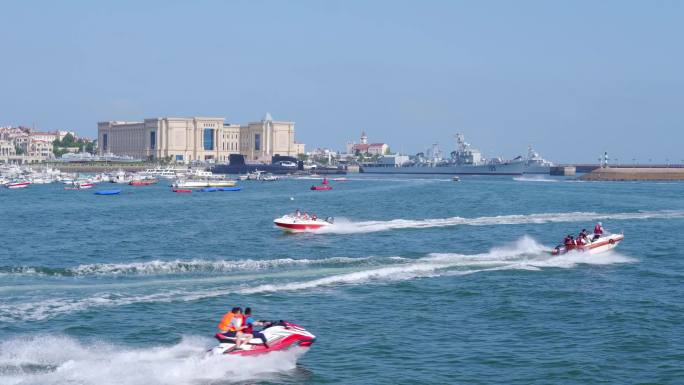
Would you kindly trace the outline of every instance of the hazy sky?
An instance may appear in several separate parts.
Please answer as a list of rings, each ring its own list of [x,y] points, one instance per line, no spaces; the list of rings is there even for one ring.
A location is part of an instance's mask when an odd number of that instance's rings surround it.
[[[295,120],[298,140],[308,145],[341,149],[348,140],[356,140],[363,129],[372,141],[388,142],[393,150],[414,153],[437,141],[445,151],[453,149],[453,134],[459,132],[490,156],[524,154],[529,143],[553,161],[594,161],[605,150],[620,160],[684,160],[684,1],[169,1],[0,1],[0,125],[34,125],[42,129],[69,129],[95,137],[97,120],[132,120],[160,116],[222,116],[234,124],[259,120],[268,110],[276,120]]]

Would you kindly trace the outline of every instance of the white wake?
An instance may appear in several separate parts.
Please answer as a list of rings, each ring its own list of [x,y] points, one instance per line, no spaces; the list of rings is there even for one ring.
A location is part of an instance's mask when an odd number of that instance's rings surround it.
[[[426,219],[396,219],[385,221],[361,221],[355,222],[343,218],[336,220],[334,224],[314,231],[318,234],[344,234],[367,233],[403,229],[417,229],[466,225],[473,226],[506,225],[575,222],[590,222],[602,220],[664,219],[677,219],[684,218],[684,210],[664,210],[662,211],[645,211],[626,213],[607,213],[585,212],[553,213],[528,214],[514,215],[488,216],[469,218],[457,217]]]
[[[299,348],[257,357],[213,356],[205,354],[209,344],[206,338],[186,337],[177,345],[135,349],[99,342],[88,344],[67,337],[41,336],[35,337],[14,338],[0,343],[0,383],[9,385],[20,384],[95,384],[99,385],[120,384],[134,385],[228,383],[276,380],[278,374],[295,369],[297,360],[306,350]]]
[[[263,283],[258,276],[252,277],[245,276],[241,285],[217,286],[214,280],[209,288],[179,286],[174,288],[172,279],[164,281],[164,287],[147,294],[131,294],[125,291],[117,293],[109,291],[80,298],[44,298],[38,301],[32,299],[11,303],[0,303],[0,320],[8,322],[17,321],[40,320],[97,307],[116,307],[139,303],[185,302],[236,294],[247,295],[256,295],[265,293],[303,291],[352,285],[383,284],[420,278],[460,275],[506,270],[541,270],[549,268],[573,268],[579,265],[607,265],[634,262],[632,258],[614,252],[592,255],[585,253],[573,252],[560,256],[551,256],[548,248],[528,237],[524,237],[515,242],[480,254],[434,253],[418,259],[400,258],[375,258],[383,264],[313,270],[307,273],[322,276],[310,279],[275,276],[274,282]]]

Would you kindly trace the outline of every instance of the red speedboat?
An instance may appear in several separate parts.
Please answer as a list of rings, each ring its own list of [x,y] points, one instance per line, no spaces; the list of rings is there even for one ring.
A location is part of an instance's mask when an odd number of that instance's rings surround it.
[[[330,186],[329,182],[326,177],[325,179],[324,177],[322,184],[317,186],[311,186],[311,188],[310,189],[314,191],[323,191],[332,190],[332,186]]]
[[[297,216],[284,215],[283,217],[274,220],[274,224],[281,229],[288,232],[302,232],[316,230],[333,224],[333,218],[320,219],[315,217]]]
[[[264,346],[262,340],[258,338],[254,338],[248,342],[243,344],[240,349],[235,349],[235,338],[226,337],[218,332],[214,337],[219,341],[219,345],[208,351],[213,354],[223,354],[247,356],[265,354],[275,351],[281,351],[296,347],[308,348],[312,345],[316,338],[314,335],[302,327],[293,323],[286,321],[279,321],[277,322],[269,322],[269,326],[265,327],[262,331],[268,343],[268,347]]]
[[[174,188],[171,190],[175,193],[192,193],[192,190],[190,189],[182,189]]]
[[[28,182],[11,182],[4,185],[9,189],[16,189],[29,187],[28,186],[32,183]]]
[[[624,234],[610,234],[608,235],[604,235],[595,240],[588,243],[588,244],[569,247],[560,245],[549,252],[553,255],[561,255],[574,250],[582,252],[588,252],[592,254],[595,254],[611,250],[617,246],[624,238]]]

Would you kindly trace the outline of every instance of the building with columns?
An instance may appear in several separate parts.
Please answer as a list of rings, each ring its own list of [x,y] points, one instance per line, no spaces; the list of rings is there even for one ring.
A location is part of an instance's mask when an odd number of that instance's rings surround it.
[[[107,154],[126,155],[141,159],[169,159],[180,162],[197,161],[206,161],[219,163],[227,161],[230,154],[243,154],[249,160],[270,161],[272,156],[276,154],[294,156],[304,151],[304,145],[294,142],[294,122],[274,121],[268,113],[262,121],[245,125],[230,124],[224,123],[224,118],[199,117],[187,118],[153,118],[135,122],[110,121],[98,123],[98,153],[102,155]]]
[[[273,155],[290,156],[296,156],[304,153],[304,145],[300,143],[295,143],[295,133],[294,122],[282,121],[274,121],[269,112],[268,112],[260,122],[251,122],[246,125],[241,127],[240,152],[249,160],[266,161],[270,161]]]

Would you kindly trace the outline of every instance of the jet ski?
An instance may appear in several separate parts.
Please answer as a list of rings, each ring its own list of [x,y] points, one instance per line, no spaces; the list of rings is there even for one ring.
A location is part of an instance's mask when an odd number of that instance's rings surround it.
[[[283,217],[274,219],[275,226],[287,232],[300,232],[316,230],[333,224],[333,218],[329,217],[325,219],[299,216],[284,215]]]
[[[267,340],[268,347],[265,346],[260,338],[254,338],[247,342],[242,344],[239,350],[235,348],[235,338],[227,337],[219,333],[214,336],[220,343],[208,352],[217,355],[222,354],[248,356],[265,354],[276,351],[283,351],[291,348],[298,347],[308,348],[312,345],[316,338],[315,336],[302,327],[288,321],[266,322],[266,327],[261,331]]]
[[[589,242],[589,244],[573,246],[569,248],[561,244],[549,252],[552,255],[561,255],[573,250],[583,252],[588,252],[592,254],[595,254],[611,250],[617,246],[624,238],[624,234],[606,234],[595,240]]]

